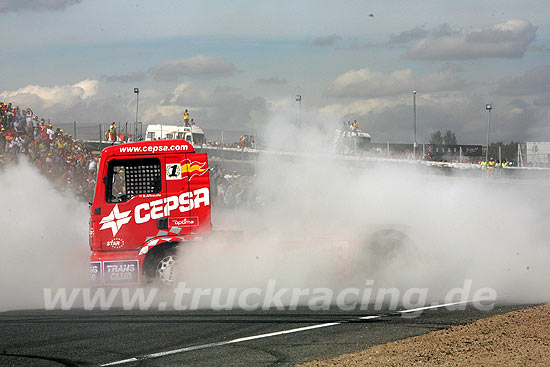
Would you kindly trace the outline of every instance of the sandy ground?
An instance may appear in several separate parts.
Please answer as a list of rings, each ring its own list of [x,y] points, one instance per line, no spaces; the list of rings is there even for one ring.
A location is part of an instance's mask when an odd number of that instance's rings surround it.
[[[373,347],[357,353],[347,354],[325,361],[313,361],[299,366],[408,366],[412,365],[465,366],[550,366],[550,304],[531,308],[523,309],[481,320],[462,326],[455,326],[448,329],[432,332],[427,334]]]

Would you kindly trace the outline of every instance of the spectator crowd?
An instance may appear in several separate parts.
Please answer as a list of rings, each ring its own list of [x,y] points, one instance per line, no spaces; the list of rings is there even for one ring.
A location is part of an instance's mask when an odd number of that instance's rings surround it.
[[[98,158],[83,145],[75,141],[70,135],[43,118],[39,118],[30,108],[22,109],[9,103],[0,102],[0,169],[8,164],[16,162],[23,156],[34,165],[61,190],[71,191],[84,200],[90,200],[93,196],[95,185]]]
[[[207,146],[212,147],[221,148],[252,149],[256,149],[256,141],[254,135],[242,135],[237,142],[230,143],[224,142],[219,141],[221,140],[208,140]]]
[[[210,180],[212,201],[219,207],[230,208],[245,207],[254,208],[260,205],[260,199],[255,190],[253,184],[254,176],[239,175],[236,171],[231,171],[214,166],[210,168]]]

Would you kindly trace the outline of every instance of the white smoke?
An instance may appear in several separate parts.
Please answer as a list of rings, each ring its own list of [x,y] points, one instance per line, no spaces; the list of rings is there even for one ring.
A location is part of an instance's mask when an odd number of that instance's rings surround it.
[[[87,285],[87,276],[89,252],[87,223],[89,214],[85,204],[77,200],[70,192],[58,192],[49,180],[40,174],[37,169],[22,159],[18,164],[8,166],[0,171],[0,224],[1,228],[0,251],[0,292],[2,296],[0,300],[0,310],[28,308],[40,308],[44,307],[43,288],[58,287],[69,287]]]
[[[484,178],[445,177],[410,165],[389,165],[382,163],[361,168],[335,157],[331,149],[335,117],[309,116],[305,110],[303,119],[305,128],[299,129],[292,118],[279,118],[266,127],[264,139],[272,144],[271,149],[282,151],[298,150],[298,155],[265,155],[258,161],[253,190],[261,199],[262,204],[253,208],[233,210],[217,208],[214,224],[215,228],[242,229],[244,238],[232,241],[223,233],[221,239],[181,246],[181,272],[187,285],[196,288],[265,288],[270,281],[277,281],[277,288],[329,288],[336,292],[350,287],[365,288],[365,280],[372,280],[374,288],[393,287],[403,291],[413,288],[428,288],[429,301],[441,301],[451,288],[460,287],[471,278],[473,290],[485,287],[494,288],[501,302],[527,303],[548,301],[550,294],[547,285],[550,275],[547,225],[550,211],[548,181],[503,181]],[[87,286],[88,239],[88,209],[67,192],[60,192],[32,166],[23,161],[0,171],[0,221],[2,228],[0,267],[0,310],[43,307],[43,288]],[[368,247],[369,235],[383,228],[399,229],[411,238],[399,251],[389,254],[377,252]]]
[[[428,288],[428,301],[442,301],[451,289],[472,281],[471,298],[476,289],[488,287],[496,291],[499,302],[527,303],[549,301],[550,295],[547,285],[550,278],[550,269],[547,265],[550,249],[547,225],[550,209],[548,180],[534,182],[489,179],[480,177],[441,176],[437,172],[406,165],[372,164],[363,169],[333,157],[328,149],[338,123],[322,123],[330,120],[318,115],[304,118],[304,130],[280,117],[266,128],[264,140],[272,143],[272,148],[279,150],[297,149],[302,158],[265,154],[258,162],[254,189],[266,204],[260,209],[225,211],[226,215],[218,215],[214,226],[244,230],[244,240],[230,244],[214,241],[184,247],[181,252],[182,272],[188,285],[196,287],[264,287],[271,280],[276,280],[279,286],[304,288],[329,287],[336,292],[348,287],[363,288],[366,280],[374,280],[374,287],[394,287],[403,292],[411,288]],[[372,252],[367,246],[368,235],[382,228],[400,229],[411,238],[405,246],[388,258]]]

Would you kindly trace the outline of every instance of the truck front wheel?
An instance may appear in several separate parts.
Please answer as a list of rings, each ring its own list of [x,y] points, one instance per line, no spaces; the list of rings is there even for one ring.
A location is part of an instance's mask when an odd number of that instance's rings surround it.
[[[161,249],[150,255],[145,268],[147,283],[156,283],[156,285],[163,287],[172,287],[177,283],[178,265],[178,258],[175,247],[171,247],[169,248]]]

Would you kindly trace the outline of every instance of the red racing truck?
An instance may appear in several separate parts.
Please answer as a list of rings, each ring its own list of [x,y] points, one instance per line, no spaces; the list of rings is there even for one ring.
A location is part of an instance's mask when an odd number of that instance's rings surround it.
[[[89,241],[92,252],[90,262],[91,284],[99,286],[111,286],[137,284],[153,281],[166,285],[173,284],[175,280],[176,246],[181,243],[198,240],[211,232],[211,206],[207,154],[195,152],[193,146],[184,140],[159,140],[109,146],[103,150],[98,170],[98,178],[94,198],[90,208]]]

